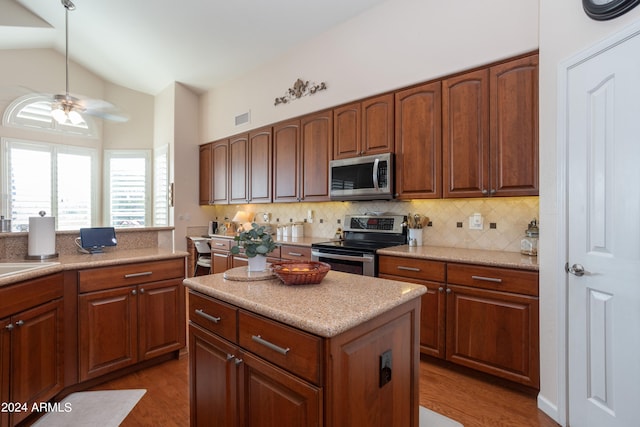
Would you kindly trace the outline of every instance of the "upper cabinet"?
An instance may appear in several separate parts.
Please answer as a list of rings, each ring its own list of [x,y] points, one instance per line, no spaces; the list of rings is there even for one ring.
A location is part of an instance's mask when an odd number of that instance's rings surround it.
[[[395,131],[396,189],[397,197],[401,199],[422,198],[441,198],[441,182],[441,83],[439,81],[396,92],[395,97]]]
[[[274,126],[273,137],[273,202],[314,201],[329,201],[328,170],[328,165],[332,157],[333,130],[332,110],[308,115],[301,118],[281,123]]]
[[[229,203],[234,204],[240,204],[247,203],[249,198],[247,174],[248,170],[247,165],[248,153],[249,149],[248,144],[248,134],[233,136],[229,141],[229,172],[228,176],[229,180],[230,193]]]
[[[212,174],[212,193],[211,204],[225,204],[229,202],[229,180],[228,176],[229,172],[229,139],[222,140],[212,143],[212,166],[211,170]]]
[[[211,143],[199,146],[199,205],[207,205],[211,203],[212,197],[212,185],[213,181],[212,166],[212,144]]]
[[[538,55],[533,55],[443,80],[442,88],[442,107],[444,197],[522,196],[538,194]]]
[[[333,153],[335,159],[347,158],[373,154],[394,152],[394,98],[392,93],[379,96],[333,109]]]
[[[248,191],[249,195],[248,202],[253,203],[268,203],[272,201],[272,126],[249,132],[248,144],[249,146],[249,152],[247,164],[248,168]]]

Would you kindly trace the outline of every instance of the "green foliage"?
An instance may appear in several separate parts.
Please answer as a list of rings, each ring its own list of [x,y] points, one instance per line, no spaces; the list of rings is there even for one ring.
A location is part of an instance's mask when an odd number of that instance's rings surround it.
[[[270,234],[266,233],[264,226],[260,226],[255,223],[251,223],[252,229],[244,231],[235,236],[233,240],[239,243],[231,248],[231,253],[238,255],[243,247],[245,255],[249,258],[255,257],[257,255],[266,255],[276,249],[276,245]]]

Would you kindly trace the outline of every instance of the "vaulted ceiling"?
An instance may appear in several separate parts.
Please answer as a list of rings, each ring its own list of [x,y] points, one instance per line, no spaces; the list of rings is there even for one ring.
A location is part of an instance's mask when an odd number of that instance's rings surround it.
[[[207,90],[245,73],[266,62],[272,61],[287,51],[380,3],[385,0],[93,0],[72,0],[77,8],[69,13],[69,55],[71,59],[109,81],[142,92],[155,95],[175,81],[183,83],[197,90]],[[64,54],[65,46],[65,10],[59,0],[0,0],[0,49],[52,48]]]

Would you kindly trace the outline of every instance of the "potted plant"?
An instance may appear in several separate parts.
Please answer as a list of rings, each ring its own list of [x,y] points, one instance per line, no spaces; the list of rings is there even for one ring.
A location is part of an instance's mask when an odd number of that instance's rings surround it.
[[[265,231],[265,227],[252,222],[251,229],[243,231],[234,237],[234,241],[239,242],[231,248],[231,253],[235,255],[239,254],[242,249],[244,249],[244,253],[247,257],[249,262],[249,271],[264,271],[266,268],[266,255],[275,249],[276,245],[271,235]]]

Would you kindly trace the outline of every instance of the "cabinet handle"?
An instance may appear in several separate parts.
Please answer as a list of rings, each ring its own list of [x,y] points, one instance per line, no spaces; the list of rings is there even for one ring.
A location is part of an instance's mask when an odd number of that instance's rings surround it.
[[[301,257],[304,255],[301,253],[293,252],[289,252],[288,255],[292,256]]]
[[[225,246],[225,244],[217,242],[213,244],[216,246],[221,246],[219,247]]]
[[[449,294],[453,291],[451,289],[447,288],[446,291],[447,294]]]
[[[145,292],[144,288],[140,288],[140,293],[142,294],[146,293]]]
[[[270,349],[275,351],[283,355],[286,355],[290,350],[290,348],[283,348],[263,339],[260,335],[252,335],[252,340],[260,344],[265,346]]]
[[[4,327],[6,328],[6,329],[10,331],[14,328],[14,325],[11,323],[10,323]]]
[[[243,363],[243,359],[239,358],[235,358],[235,365],[237,366]]]
[[[25,322],[23,320],[19,320],[15,323],[16,325],[17,326],[23,326]]]
[[[416,272],[420,272],[422,270],[419,268],[411,267],[401,266],[397,266],[397,269],[400,270]]]
[[[132,278],[144,276],[148,276],[152,275],[152,271],[148,271],[144,272],[127,274],[124,275],[124,278]]]
[[[481,192],[483,195],[487,195],[488,193],[489,192],[485,189],[482,189]]]
[[[444,290],[444,289],[441,285],[438,289],[439,292],[443,292]]]
[[[131,291],[132,296],[133,295],[137,295],[137,291],[135,289]]]
[[[489,277],[479,276],[472,275],[472,279],[476,280],[492,282],[497,283],[502,283],[502,279],[498,278],[493,278]]]
[[[198,315],[202,317],[215,323],[219,323],[221,319],[221,317],[215,317],[208,314],[203,311],[203,309],[196,309],[195,312]]]
[[[491,195],[494,195],[496,193],[496,189],[491,189],[490,192]]]
[[[230,354],[228,353],[226,357],[226,360],[229,361],[235,358],[235,355]]]

